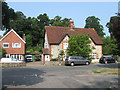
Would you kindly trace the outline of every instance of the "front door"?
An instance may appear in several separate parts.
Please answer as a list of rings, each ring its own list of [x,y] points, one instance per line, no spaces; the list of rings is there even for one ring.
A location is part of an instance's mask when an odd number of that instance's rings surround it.
[[[50,55],[45,55],[45,61],[50,61],[49,56]]]

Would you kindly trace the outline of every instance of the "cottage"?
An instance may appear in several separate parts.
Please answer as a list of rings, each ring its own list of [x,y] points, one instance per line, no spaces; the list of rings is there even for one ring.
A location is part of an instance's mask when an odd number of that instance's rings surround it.
[[[97,61],[102,55],[102,47],[103,43],[102,41],[94,29],[95,28],[74,28],[74,21],[73,23],[72,19],[70,19],[70,23],[69,23],[68,27],[63,27],[49,26],[45,26],[45,31],[46,29],[44,40],[44,45],[43,50],[42,59],[45,63],[45,61],[50,61],[51,59],[58,58],[58,56],[60,52],[60,50],[64,50],[65,55],[67,54],[66,51],[66,50],[68,46],[68,42],[70,37],[76,34],[83,34],[90,35],[90,41],[91,39],[90,47],[94,46],[96,48],[90,53]]]
[[[7,34],[3,36],[4,37],[0,39],[0,43],[1,47],[5,49],[7,53],[6,56],[7,58],[11,58],[9,57],[14,58],[21,60],[24,60],[25,52],[25,42],[26,44],[25,40],[25,34],[23,38],[24,38],[23,40],[12,28]]]

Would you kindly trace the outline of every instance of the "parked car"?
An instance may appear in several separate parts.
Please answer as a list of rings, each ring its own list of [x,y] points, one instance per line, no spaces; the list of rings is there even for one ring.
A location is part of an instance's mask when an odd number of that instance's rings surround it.
[[[35,55],[35,61],[40,61],[40,55]]]
[[[99,63],[106,63],[104,64],[111,63],[117,63],[117,59],[116,59],[112,56],[108,55],[110,56],[104,56],[106,55],[103,56],[100,58]]]
[[[14,58],[1,58],[0,63],[24,63],[24,61],[23,60],[19,60]]]
[[[88,60],[80,56],[67,56],[65,60],[65,65],[69,65],[73,66],[79,64],[84,64],[89,65],[90,64],[90,60]]]
[[[32,59],[32,55],[26,55],[25,57],[26,61],[34,61]]]

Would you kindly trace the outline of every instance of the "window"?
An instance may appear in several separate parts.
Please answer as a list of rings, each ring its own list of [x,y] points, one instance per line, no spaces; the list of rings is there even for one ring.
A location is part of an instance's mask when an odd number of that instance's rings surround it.
[[[63,49],[67,49],[68,47],[68,42],[64,42],[63,45]]]
[[[96,53],[92,53],[93,58],[96,58],[97,53],[96,55]]]
[[[6,58],[10,58],[10,54],[6,54]]]
[[[9,43],[3,43],[3,48],[9,48]]]
[[[12,47],[15,48],[21,48],[21,43],[12,43]]]

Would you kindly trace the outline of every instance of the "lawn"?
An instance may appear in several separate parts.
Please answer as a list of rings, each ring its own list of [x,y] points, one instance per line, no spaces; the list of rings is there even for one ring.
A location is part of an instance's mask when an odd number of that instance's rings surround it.
[[[100,69],[92,72],[95,74],[100,74],[104,73],[108,75],[120,75],[120,67],[119,69],[117,68],[109,68],[105,69]]]

